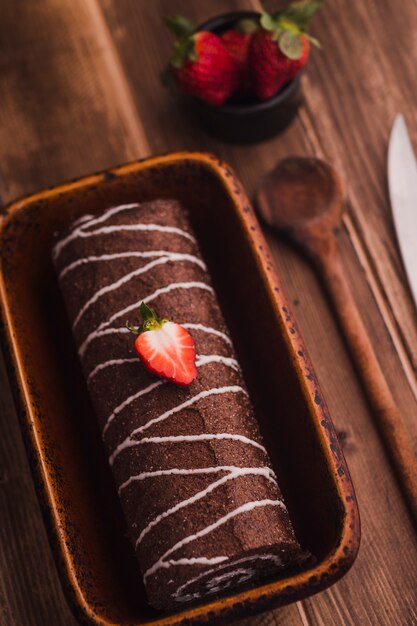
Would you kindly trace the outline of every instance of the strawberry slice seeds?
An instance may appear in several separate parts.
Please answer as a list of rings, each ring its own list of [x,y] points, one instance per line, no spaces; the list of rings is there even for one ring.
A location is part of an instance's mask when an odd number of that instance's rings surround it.
[[[139,309],[143,321],[140,327],[133,327],[126,324],[127,328],[133,333],[137,335],[135,342],[135,348],[146,369],[159,376],[181,385],[189,385],[197,376],[195,345],[193,338],[181,325],[166,319],[159,320],[154,309],[142,302]]]

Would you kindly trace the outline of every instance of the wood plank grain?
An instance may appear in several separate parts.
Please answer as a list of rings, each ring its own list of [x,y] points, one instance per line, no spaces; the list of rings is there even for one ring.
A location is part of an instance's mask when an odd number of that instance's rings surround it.
[[[322,291],[306,262],[290,249],[268,234],[280,272],[296,309],[296,314],[330,406],[334,421],[344,440],[346,454],[358,492],[364,529],[361,553],[352,573],[330,590],[303,603],[307,623],[328,624],[371,624],[412,623],[416,618],[415,588],[416,578],[404,574],[413,570],[412,562],[417,553],[417,544],[406,511],[377,435],[363,395]],[[249,192],[253,192],[261,174],[269,169],[277,159],[290,153],[330,153],[326,136],[330,133],[337,148],[329,156],[337,155],[339,167],[345,167],[343,158],[348,147],[345,129],[342,142],[338,125],[342,123],[328,107],[322,114],[310,100],[322,84],[326,84],[326,91],[340,89],[340,83],[330,85],[322,71],[318,76],[313,65],[305,85],[306,103],[297,121],[284,135],[263,145],[243,148],[225,145],[208,137],[188,116],[186,110],[180,109],[174,94],[161,90],[157,77],[169,54],[169,42],[164,39],[160,17],[167,13],[183,12],[199,21],[205,18],[204,11],[191,2],[160,2],[148,5],[122,0],[116,6],[103,0],[103,7],[109,22],[120,31],[119,50],[136,96],[136,103],[146,127],[154,129],[148,140],[153,150],[201,147],[219,153],[236,168]],[[370,289],[354,246],[346,230],[339,236],[343,260],[354,296],[363,314],[371,339],[379,354],[386,374],[411,429],[415,405],[413,393],[402,372],[401,362]],[[368,181],[369,164],[362,177],[356,172],[360,187],[354,195],[349,185],[349,206],[362,211],[357,194],[378,192],[379,199],[383,194],[373,181]],[[381,160],[372,163],[381,179],[384,175]],[[337,55],[338,73],[343,66],[340,45]],[[396,510],[395,525],[390,524],[390,512]],[[150,69],[145,75],[139,67],[145,63]],[[392,243],[392,228],[384,236]],[[272,623],[279,611],[268,616]],[[375,222],[380,207],[377,203],[375,210]],[[318,32],[324,42],[327,33]],[[152,25],[147,33],[143,24]],[[367,239],[363,245],[367,251],[369,244]],[[382,237],[381,231],[377,231],[376,238]]]
[[[417,141],[416,113],[414,104],[417,87],[414,68],[417,60],[417,47],[414,34],[417,17],[417,4],[408,1],[398,12],[394,2],[378,3],[349,3],[339,0],[329,4],[316,20],[316,31],[324,40],[327,47],[336,53],[315,55],[312,59],[312,68],[308,102],[309,113],[326,155],[340,164],[349,185],[352,218],[364,243],[386,299],[389,303],[413,365],[416,371],[417,339],[416,314],[411,302],[395,239],[392,235],[393,227],[387,193],[386,170],[386,155],[389,133],[395,114],[402,110],[409,122],[412,135]],[[338,17],[349,10],[349,18],[358,28],[344,29],[342,34],[335,24]],[[391,46],[387,54],[387,43],[396,31],[402,42]],[[325,91],[318,87],[331,77],[332,85]],[[341,63],[348,57],[350,62],[345,64],[344,71],[340,72]],[[372,48],[372,55],[362,53],[368,46]]]
[[[0,5],[0,40],[2,104],[0,108],[0,192],[4,202],[23,194],[146,154],[149,148],[145,142],[141,123],[128,96],[129,92],[112,46],[112,40],[97,3],[68,0],[43,0],[33,3],[18,0]],[[68,626],[76,623],[63,595],[45,532],[24,451],[2,361],[0,368],[0,622],[6,626],[47,625]]]
[[[68,626],[75,623],[66,604],[56,571],[40,512],[19,430],[13,402],[7,387],[3,358],[0,357],[0,520],[0,622],[2,626],[50,624]]]
[[[129,98],[129,90],[113,50],[111,37],[94,0],[85,3],[79,0],[41,0],[35,3],[18,0],[12,3],[2,3],[0,17],[2,36],[0,40],[1,62],[2,104],[0,111],[0,143],[2,147],[1,178],[4,184],[3,200],[7,201],[17,196],[127,160],[146,155],[149,150],[144,138],[142,125]]]
[[[413,64],[397,44],[393,58],[387,61],[382,38],[404,32],[407,39],[417,24],[414,2],[406,1],[403,16],[394,15],[394,0],[385,3],[349,1],[349,13],[360,23],[340,37],[340,21],[348,8],[345,0],[328,3],[328,16],[317,18],[317,34],[333,53],[332,57],[315,55],[305,82],[307,102],[295,124],[281,137],[260,146],[240,148],[213,141],[178,106],[176,96],[160,87],[159,73],[169,53],[170,44],[160,20],[163,13],[187,13],[197,22],[229,9],[253,5],[249,2],[211,0],[210,5],[183,0],[131,1],[40,0],[37,4],[21,0],[0,7],[0,29],[4,31],[1,80],[3,99],[0,115],[0,132],[4,194],[7,199],[52,183],[152,152],[183,148],[206,149],[219,153],[236,168],[251,194],[261,174],[269,169],[279,157],[292,153],[321,153],[333,158],[347,174],[352,222],[405,349],[408,360],[415,363],[413,317],[393,236],[384,187],[384,162],[387,122],[404,90],[408,116],[413,106]],[[363,522],[363,542],[360,556],[352,572],[330,590],[307,601],[242,623],[269,626],[276,624],[409,624],[417,622],[415,595],[417,546],[414,536],[356,378],[324,296],[307,263],[269,233],[270,243],[328,400],[336,426],[342,434],[347,457],[358,492]],[[10,451],[21,448],[17,456],[16,477],[27,483],[28,503],[17,527],[27,534],[27,549],[35,555],[28,561],[11,523],[15,521],[10,512],[19,483],[15,477],[0,504],[0,514],[11,520],[0,540],[7,561],[0,563],[0,591],[6,624],[69,624],[74,622],[62,600],[41,527],[16,427],[9,433],[10,406],[3,424],[6,467],[14,467]],[[402,373],[402,363],[373,296],[348,229],[340,235],[343,258],[353,290],[394,391],[412,432],[413,395]],[[359,57],[370,35],[376,52],[355,77]],[[365,131],[370,138],[365,147],[360,129],[354,125],[365,116]],[[26,571],[20,577],[8,570],[11,561]],[[395,83],[389,95],[385,94],[386,74]],[[398,62],[405,63],[405,77],[395,75]],[[28,575],[35,577],[35,592],[28,583]]]

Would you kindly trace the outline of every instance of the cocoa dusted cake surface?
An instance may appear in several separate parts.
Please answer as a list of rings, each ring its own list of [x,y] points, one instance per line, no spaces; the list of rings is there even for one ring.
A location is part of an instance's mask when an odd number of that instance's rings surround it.
[[[126,520],[130,538],[141,567],[150,604],[158,608],[167,609],[271,576],[284,567],[305,558],[297,540],[259,432],[253,410],[228,332],[204,263],[184,209],[174,201],[159,200],[150,203],[121,205],[94,216],[87,215],[75,222],[68,231],[59,236],[52,254],[84,372],[97,415]],[[138,307],[142,301],[156,309],[159,314],[184,326],[194,338],[197,355],[198,376],[190,385],[183,387],[154,376],[145,369],[134,350],[134,339],[125,326],[127,320],[138,323]]]

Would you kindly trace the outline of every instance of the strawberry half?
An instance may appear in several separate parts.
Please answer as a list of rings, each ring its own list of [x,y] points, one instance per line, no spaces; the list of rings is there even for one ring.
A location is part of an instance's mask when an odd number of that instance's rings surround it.
[[[181,385],[189,385],[196,377],[198,372],[195,363],[196,357],[194,341],[190,334],[180,325],[166,319],[159,320],[154,310],[142,302],[139,308],[143,321],[140,327],[132,327],[126,324],[127,328],[136,335],[135,348],[146,369],[159,376]]]

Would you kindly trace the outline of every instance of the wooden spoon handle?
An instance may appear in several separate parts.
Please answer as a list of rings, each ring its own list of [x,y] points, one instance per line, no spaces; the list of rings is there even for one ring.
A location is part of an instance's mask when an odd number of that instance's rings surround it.
[[[321,271],[327,288],[331,296],[343,330],[372,409],[378,427],[390,457],[416,525],[417,523],[417,459],[412,450],[409,437],[388,385],[375,354],[343,273],[337,252],[318,259]]]

